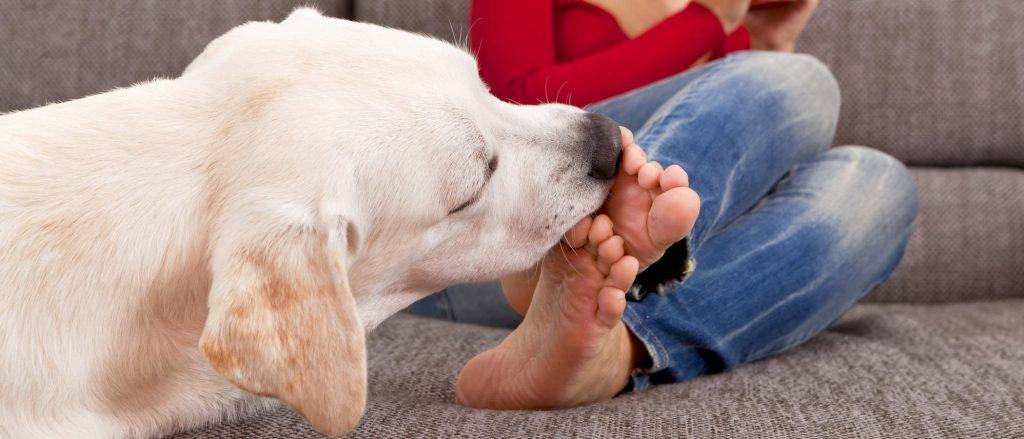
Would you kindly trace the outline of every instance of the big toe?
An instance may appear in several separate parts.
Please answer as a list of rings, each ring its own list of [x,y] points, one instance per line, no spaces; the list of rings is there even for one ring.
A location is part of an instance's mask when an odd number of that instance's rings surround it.
[[[692,230],[698,216],[700,205],[700,199],[696,192],[688,187],[675,187],[664,192],[655,198],[648,216],[648,232],[652,243],[658,247],[666,247],[686,237]]]

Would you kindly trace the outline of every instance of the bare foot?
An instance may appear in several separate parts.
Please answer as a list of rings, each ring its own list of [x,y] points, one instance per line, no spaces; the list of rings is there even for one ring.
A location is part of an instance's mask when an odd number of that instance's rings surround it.
[[[614,233],[623,238],[626,253],[637,258],[641,272],[662,257],[670,245],[688,236],[699,214],[700,198],[688,185],[688,174],[676,164],[664,169],[656,162],[647,162],[641,148],[634,143],[632,133],[622,127],[622,165],[616,177],[608,198],[602,208],[611,224],[614,224]],[[511,306],[521,314],[525,315],[535,290],[539,272],[539,266],[529,270],[502,278],[502,289]]]
[[[568,233],[565,240],[542,260],[537,288],[523,322],[498,346],[482,353],[470,360],[459,374],[456,386],[457,402],[470,407],[497,409],[539,409],[568,407],[609,399],[627,384],[634,359],[629,334],[621,320],[625,305],[624,291],[633,283],[639,267],[636,258],[626,255],[623,238],[613,234],[612,223],[604,214],[594,219],[584,219]]]
[[[568,407],[610,399],[626,385],[639,356],[637,343],[620,319],[625,307],[624,291],[631,286],[637,273],[661,258],[668,247],[689,234],[696,220],[700,202],[698,196],[688,186],[688,176],[678,165],[664,169],[655,162],[647,162],[640,147],[633,143],[632,134],[623,128],[623,152],[622,165],[601,214],[592,220],[587,217],[566,234],[566,239],[549,253],[534,269],[502,279],[502,287],[511,305],[525,317],[524,322],[498,346],[471,359],[460,373],[456,387],[458,402],[471,407],[498,409],[536,409]]]

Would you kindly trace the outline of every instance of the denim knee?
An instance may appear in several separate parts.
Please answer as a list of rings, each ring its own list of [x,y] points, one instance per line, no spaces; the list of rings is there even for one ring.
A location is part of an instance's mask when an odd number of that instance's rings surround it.
[[[822,62],[811,55],[760,51],[746,51],[730,56],[727,61],[732,64],[730,71],[760,83],[763,89],[773,91],[777,98],[786,104],[781,107],[789,113],[783,117],[793,120],[799,120],[804,134],[811,137],[808,143],[821,146],[817,153],[832,145],[840,112],[841,96],[839,85],[829,68]]]
[[[744,51],[728,57],[733,69],[744,72],[761,81],[780,85],[797,99],[812,99],[828,113],[829,119],[837,119],[841,98],[839,84],[827,65],[812,55],[761,51]]]
[[[820,183],[824,186],[817,207],[820,215],[836,226],[848,237],[861,241],[868,236],[874,236],[878,239],[895,239],[908,235],[918,209],[917,187],[911,173],[903,163],[889,155],[876,149],[859,146],[844,146],[833,148],[822,154],[822,159],[835,162],[829,173]]]

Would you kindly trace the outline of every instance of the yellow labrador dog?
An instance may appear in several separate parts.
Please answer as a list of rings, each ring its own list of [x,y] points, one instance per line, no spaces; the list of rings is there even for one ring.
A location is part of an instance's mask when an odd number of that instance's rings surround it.
[[[356,427],[367,398],[364,334],[390,315],[419,298],[454,283],[492,278],[527,268],[552,247],[573,224],[599,207],[609,189],[619,151],[619,131],[613,121],[562,105],[518,106],[501,102],[488,94],[470,54],[440,41],[391,29],[324,17],[312,9],[298,9],[281,23],[247,23],[214,40],[178,79],[161,79],[72,101],[0,116],[0,437],[148,437],[262,409],[281,401],[298,410],[321,432],[335,436]]]

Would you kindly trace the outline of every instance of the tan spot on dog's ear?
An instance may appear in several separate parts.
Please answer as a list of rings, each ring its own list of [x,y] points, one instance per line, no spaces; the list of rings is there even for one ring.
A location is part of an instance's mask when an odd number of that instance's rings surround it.
[[[330,435],[345,434],[356,426],[364,411],[366,394],[365,338],[342,262],[331,257],[324,234],[309,229],[288,229],[280,233],[263,237],[257,244],[235,249],[231,258],[221,267],[215,267],[209,314],[200,343],[200,350],[214,369],[241,388],[254,394],[276,397],[300,411],[318,431]]]

